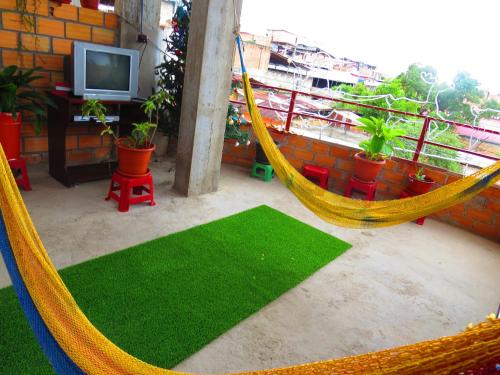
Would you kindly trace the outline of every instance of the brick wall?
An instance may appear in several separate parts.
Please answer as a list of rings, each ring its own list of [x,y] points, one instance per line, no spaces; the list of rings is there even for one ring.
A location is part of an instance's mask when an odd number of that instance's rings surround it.
[[[329,143],[297,135],[272,134],[274,138],[280,142],[280,149],[290,163],[299,170],[306,164],[318,165],[329,169],[329,190],[342,194],[354,169],[354,161],[353,156],[358,150],[346,146]],[[500,240],[500,187],[497,185],[490,188],[468,201],[432,215],[431,218],[464,228],[485,237]],[[388,160],[377,179],[378,181],[376,200],[397,199],[408,183],[408,174],[415,171],[415,164],[405,159],[394,158]],[[255,156],[255,145],[234,147],[234,141],[229,140],[225,142],[222,160],[227,163],[250,167]],[[425,165],[421,165],[425,169],[425,174],[433,179],[438,187],[457,180],[462,176],[442,169]]]
[[[30,22],[21,22],[21,13],[16,8],[16,0],[0,0],[0,67],[11,65],[17,65],[24,68],[42,67],[43,71],[39,73],[45,78],[33,82],[35,86],[42,90],[47,90],[53,88],[53,82],[63,81],[63,56],[71,53],[72,44],[74,40],[110,45],[119,45],[119,21],[117,15],[53,2],[46,0],[27,0],[27,12],[23,17]],[[67,143],[69,151],[68,159],[72,164],[105,158],[109,151],[109,139],[100,139],[98,129],[87,127],[76,127],[68,131]],[[27,117],[22,124],[22,154],[29,162],[34,163],[47,158],[48,151],[47,128],[45,123],[40,136],[36,136],[32,121]]]

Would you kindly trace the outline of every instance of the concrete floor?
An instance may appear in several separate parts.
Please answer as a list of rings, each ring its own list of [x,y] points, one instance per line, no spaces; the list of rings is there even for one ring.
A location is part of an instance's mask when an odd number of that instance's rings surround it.
[[[469,323],[483,320],[487,314],[495,311],[500,301],[500,245],[456,228],[429,219],[423,227],[410,223],[395,227],[373,230],[355,230],[337,227],[321,221],[306,209],[277,181],[266,183],[250,178],[247,170],[230,166],[223,166],[219,192],[186,199],[170,190],[173,180],[173,162],[166,161],[152,165],[156,180],[156,207],[135,206],[126,214],[117,212],[116,204],[103,199],[108,185],[107,181],[83,184],[69,190],[48,176],[46,166],[31,167],[30,173],[34,190],[22,194],[44,244],[57,267],[64,267],[161,236],[230,215],[261,204],[266,204],[353,244],[351,249],[308,279],[232,329],[177,366],[178,370],[209,373],[231,372],[282,366],[358,354],[456,333]],[[2,262],[0,262],[0,287],[10,284]]]

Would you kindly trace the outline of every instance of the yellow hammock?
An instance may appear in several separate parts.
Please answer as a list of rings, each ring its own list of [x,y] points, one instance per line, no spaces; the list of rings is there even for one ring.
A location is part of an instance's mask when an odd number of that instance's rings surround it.
[[[173,371],[159,368],[144,362],[128,354],[115,345],[94,327],[79,308],[54,267],[36,232],[19,192],[2,148],[0,146],[0,208],[15,266],[39,316],[52,337],[65,355],[82,371],[87,374],[119,375],[128,374],[180,374]],[[325,219],[341,224],[355,226],[388,225],[410,220],[463,201],[489,186],[498,179],[499,163],[462,180],[420,197],[398,201],[374,202],[358,202],[331,194],[310,184],[288,164],[272,141],[256,108],[247,74],[243,73],[243,77],[248,104],[255,130],[279,176],[304,204]],[[362,355],[295,366],[287,368],[247,372],[243,374],[281,375],[290,374],[431,374],[453,374],[487,364],[492,365],[500,356],[500,320],[490,317],[487,321],[457,335]]]
[[[255,101],[248,74],[245,70],[243,58],[241,58],[243,87],[253,129],[266,155],[279,178],[305,206],[322,219],[340,226],[359,228],[390,226],[414,220],[463,202],[473,197],[494,184],[500,177],[500,161],[469,176],[428,193],[410,198],[396,200],[374,201],[365,201],[355,200],[338,195],[321,188],[304,177],[290,164],[275,144],[265,125]],[[242,53],[240,48],[240,58]]]
[[[137,374],[176,374],[177,372],[159,368],[144,362],[128,354],[115,345],[93,326],[78,306],[57,272],[39,238],[21,197],[2,148],[0,146],[0,208],[14,259],[22,280],[34,304],[39,315],[57,343],[64,352],[84,373],[110,375]],[[356,356],[301,365],[285,368],[244,373],[247,374],[274,375],[297,374],[413,374],[417,373],[434,374],[451,374],[488,364],[493,365],[493,361],[500,358],[500,320],[490,317],[487,321],[457,335],[397,348]]]

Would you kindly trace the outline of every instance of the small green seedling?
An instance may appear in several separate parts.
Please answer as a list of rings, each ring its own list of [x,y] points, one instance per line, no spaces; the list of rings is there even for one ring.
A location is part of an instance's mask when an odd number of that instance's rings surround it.
[[[424,170],[421,166],[420,168],[418,168],[414,176],[416,180],[421,181],[426,181],[426,175],[424,174]]]

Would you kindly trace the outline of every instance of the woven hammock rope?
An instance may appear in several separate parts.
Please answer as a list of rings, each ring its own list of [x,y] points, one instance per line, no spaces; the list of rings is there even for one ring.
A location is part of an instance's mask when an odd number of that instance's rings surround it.
[[[4,227],[0,226],[0,247],[26,315],[38,317],[38,326],[30,321],[44,351],[60,374],[172,374],[180,374],[148,364],[128,354],[116,346],[94,327],[79,308],[57,272],[39,238],[24,204],[2,149],[0,148],[0,205]],[[450,374],[488,364],[493,365],[495,359],[500,358],[500,319],[490,319],[457,335],[368,354],[307,364],[285,368],[242,373],[259,375],[312,374],[410,374],[419,373]],[[42,327],[48,332],[44,338],[37,334]],[[26,299],[32,301],[32,307],[26,307]],[[23,287],[27,292],[25,296],[18,293]],[[7,235],[3,242],[2,233]]]
[[[0,248],[23,309],[41,346],[49,360],[59,374],[95,374],[112,375],[135,374],[182,374],[178,372],[156,367],[130,355],[115,345],[93,326],[78,306],[53,265],[38,235],[25,206],[3,151],[0,146]],[[498,179],[500,164],[496,164],[468,177],[423,196],[399,201],[371,202],[356,201],[334,195],[307,183],[286,161],[275,146],[256,108],[247,73],[243,77],[249,110],[252,115],[252,123],[268,157],[280,178],[308,208],[327,220],[345,225],[358,226],[382,226],[410,220],[465,200],[485,189]],[[306,364],[284,368],[240,373],[257,375],[356,374],[455,374],[462,371],[472,370],[480,366],[493,366],[500,357],[500,320],[491,315],[486,321],[455,335],[401,347],[355,356]]]
[[[248,75],[245,71],[242,76],[245,95],[253,129],[266,155],[282,183],[308,208],[323,220],[342,226],[360,228],[389,226],[411,221],[457,204],[463,203],[491,186],[500,179],[500,160],[493,164],[471,175],[422,195],[404,199],[379,201],[360,201],[344,197],[321,188],[301,175],[287,160],[276,145],[268,131],[255,102]]]

